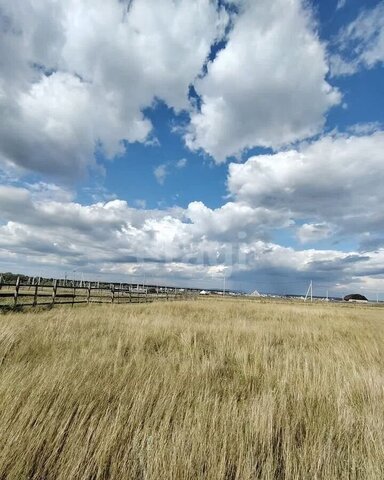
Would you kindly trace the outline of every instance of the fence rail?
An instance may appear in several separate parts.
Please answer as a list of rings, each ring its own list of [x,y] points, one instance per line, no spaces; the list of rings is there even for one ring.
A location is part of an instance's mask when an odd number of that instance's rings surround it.
[[[107,286],[93,285],[90,283],[86,284],[69,286],[65,285],[60,285],[57,280],[53,281],[52,285],[45,285],[26,283],[21,283],[20,278],[16,279],[16,283],[3,283],[0,277],[0,309],[8,309],[26,307],[52,306],[56,305],[95,304],[117,304],[140,303],[147,303],[155,301],[168,301],[175,300],[190,299],[195,297],[195,293],[191,291],[161,289],[156,291],[143,288],[133,288],[130,286],[118,287],[114,284]]]

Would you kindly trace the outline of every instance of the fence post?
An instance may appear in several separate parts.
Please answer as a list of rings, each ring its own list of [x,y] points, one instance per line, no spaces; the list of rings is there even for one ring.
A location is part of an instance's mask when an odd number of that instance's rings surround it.
[[[114,285],[111,285],[111,303],[114,303],[115,295],[115,289]]]
[[[38,291],[39,284],[36,282],[34,286],[35,287],[33,303],[33,306],[36,306],[37,305]]]
[[[75,281],[73,284],[73,292],[72,303],[72,307],[74,306],[76,293]]]
[[[16,308],[18,298],[20,283],[20,277],[17,277],[15,288],[14,297],[14,305]]]
[[[89,306],[91,294],[91,284],[89,281],[88,285],[87,294],[87,303]]]
[[[53,284],[52,299],[52,307],[55,303],[55,301],[57,290],[57,286],[58,282],[57,279],[55,279]]]

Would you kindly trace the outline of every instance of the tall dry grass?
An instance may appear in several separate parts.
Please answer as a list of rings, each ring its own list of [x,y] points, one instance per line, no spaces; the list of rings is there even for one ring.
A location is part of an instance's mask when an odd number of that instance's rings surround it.
[[[0,478],[10,480],[37,479],[51,480],[126,479],[328,479],[384,479],[384,318],[382,309],[342,308],[331,305],[279,305],[237,301],[196,301],[198,302],[78,308],[59,308],[45,313],[8,314],[0,317]]]

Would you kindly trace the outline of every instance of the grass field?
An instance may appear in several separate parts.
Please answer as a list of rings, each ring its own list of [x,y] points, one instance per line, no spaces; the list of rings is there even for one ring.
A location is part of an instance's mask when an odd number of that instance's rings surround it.
[[[309,304],[279,304],[223,299],[121,306],[60,307],[47,312],[0,315],[0,479],[88,480],[235,479],[382,480],[384,476],[384,309],[378,308]]]

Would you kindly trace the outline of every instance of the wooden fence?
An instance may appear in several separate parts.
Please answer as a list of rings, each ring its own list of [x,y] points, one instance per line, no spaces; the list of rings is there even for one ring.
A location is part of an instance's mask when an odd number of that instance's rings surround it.
[[[81,285],[75,283],[71,286],[60,284],[59,280],[54,280],[52,285],[28,284],[22,283],[19,278],[13,283],[3,283],[0,277],[0,309],[8,309],[26,307],[32,307],[61,305],[68,304],[72,305],[79,304],[111,304],[144,303],[163,300],[168,301],[195,298],[195,293],[191,291],[186,291],[178,289],[161,289],[135,288],[131,286],[124,286],[113,284],[108,286],[91,283],[81,282]]]

